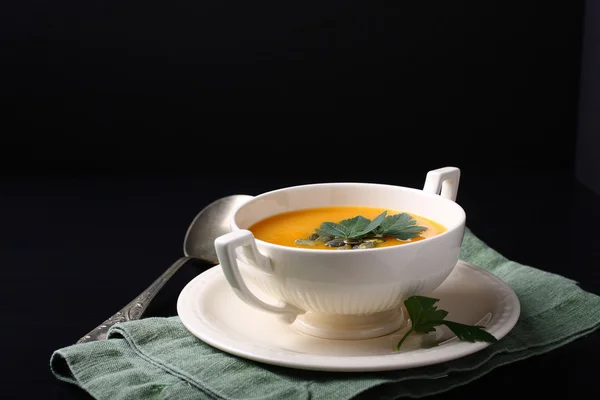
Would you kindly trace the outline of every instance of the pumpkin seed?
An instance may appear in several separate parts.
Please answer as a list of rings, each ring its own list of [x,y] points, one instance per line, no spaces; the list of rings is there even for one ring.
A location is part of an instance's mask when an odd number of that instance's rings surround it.
[[[316,233],[312,233],[308,238],[308,239],[313,241],[318,239],[319,238],[319,234]]]
[[[364,242],[353,247],[355,249],[367,249],[376,247],[377,244],[374,242],[370,241],[368,242]]]
[[[384,239],[376,238],[368,238],[370,239],[365,239],[364,242],[373,242],[377,244],[381,244],[386,242],[385,241]]]
[[[344,240],[342,239],[334,239],[327,242],[326,245],[330,247],[340,247],[345,245]]]
[[[299,245],[310,246],[314,246],[316,243],[314,241],[305,239],[298,239],[294,241],[296,242],[295,243]]]
[[[362,241],[359,239],[344,239],[344,243],[350,245],[360,244]]]

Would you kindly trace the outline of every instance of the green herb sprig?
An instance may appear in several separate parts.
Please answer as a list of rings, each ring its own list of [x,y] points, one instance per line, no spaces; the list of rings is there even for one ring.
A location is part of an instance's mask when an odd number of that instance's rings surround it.
[[[297,239],[296,244],[307,246],[314,246],[317,241],[325,242],[327,246],[336,247],[339,249],[361,249],[372,248],[377,245],[385,242],[384,237],[390,237],[402,240],[408,240],[416,237],[428,228],[416,225],[416,221],[408,213],[403,213],[387,216],[387,209],[372,220],[359,215],[355,217],[343,220],[338,223],[334,222],[323,222],[317,230],[306,239]]]
[[[481,342],[496,343],[498,340],[491,334],[485,330],[485,327],[476,325],[467,325],[451,321],[444,320],[449,312],[437,308],[436,304],[440,299],[421,296],[411,296],[404,301],[411,323],[411,327],[403,336],[396,346],[398,351],[409,335],[414,332],[421,333],[427,333],[435,331],[436,326],[446,325],[456,336],[459,340],[469,342]]]

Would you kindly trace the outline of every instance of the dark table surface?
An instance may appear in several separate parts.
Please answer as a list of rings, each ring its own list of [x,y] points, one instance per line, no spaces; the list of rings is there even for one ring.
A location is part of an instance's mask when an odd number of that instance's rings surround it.
[[[186,228],[198,211],[216,198],[235,193],[255,194],[287,185],[320,181],[313,176],[278,178],[272,176],[242,177],[208,174],[192,176],[173,175],[6,178],[0,188],[1,257],[3,269],[2,289],[0,293],[3,315],[2,344],[4,393],[20,398],[88,399],[81,389],[54,379],[49,368],[49,359],[53,350],[71,344],[133,298],[182,254],[182,243]],[[464,171],[457,201],[467,210],[469,228],[488,244],[513,260],[577,280],[585,290],[600,294],[600,251],[598,229],[600,222],[600,198],[575,180],[571,168],[543,173],[517,170],[491,174],[473,168]],[[480,398],[492,395],[513,396],[518,393],[541,396],[552,394],[566,398],[600,396],[600,390],[595,383],[597,372],[594,362],[600,355],[600,335],[592,334],[551,353],[499,368],[477,381],[436,398]],[[175,299],[184,284],[201,271],[201,267],[185,267],[157,298],[148,315],[175,315]],[[425,172],[359,177],[363,180],[421,187]],[[520,223],[536,228],[529,234],[515,234],[515,225]]]

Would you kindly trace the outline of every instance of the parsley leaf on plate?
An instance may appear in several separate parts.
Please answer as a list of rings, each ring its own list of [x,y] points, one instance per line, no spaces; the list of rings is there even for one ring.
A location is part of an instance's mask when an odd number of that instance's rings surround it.
[[[446,320],[445,319],[449,312],[438,309],[436,305],[439,299],[421,296],[412,296],[403,301],[411,322],[411,327],[400,340],[396,346],[398,351],[406,339],[412,332],[427,333],[435,331],[435,326],[446,325],[461,341],[474,342],[483,342],[494,343],[498,341],[494,336],[485,330],[484,326],[468,325]]]

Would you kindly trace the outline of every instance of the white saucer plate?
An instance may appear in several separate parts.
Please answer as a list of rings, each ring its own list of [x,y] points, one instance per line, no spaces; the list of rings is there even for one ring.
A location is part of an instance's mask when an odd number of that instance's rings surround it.
[[[209,345],[233,355],[263,363],[299,369],[327,371],[345,371],[349,372],[397,370],[436,364],[463,357],[486,348],[491,344],[482,342],[471,343],[453,340],[446,341],[453,336],[446,328],[438,329],[437,339],[447,343],[428,348],[421,346],[423,336],[413,335],[403,345],[400,351],[395,351],[395,346],[408,327],[382,337],[359,340],[335,340],[319,338],[296,332],[273,315],[247,305],[238,298],[228,284],[219,264],[199,275],[188,283],[179,295],[177,306],[178,314],[183,325],[194,335]],[[520,302],[512,289],[496,276],[474,265],[459,261],[450,276],[434,292],[426,295],[440,299],[438,307],[449,312],[446,319],[474,326],[484,319],[487,331],[499,339],[508,334],[517,322],[520,314]],[[268,302],[268,297],[252,287],[258,297]]]

